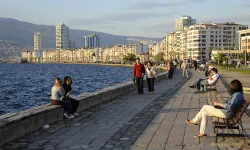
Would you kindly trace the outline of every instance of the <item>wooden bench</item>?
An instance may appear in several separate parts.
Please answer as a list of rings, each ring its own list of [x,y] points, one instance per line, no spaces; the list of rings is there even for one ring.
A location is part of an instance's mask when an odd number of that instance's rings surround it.
[[[215,82],[209,85],[207,84],[201,84],[202,89],[203,87],[203,92],[212,91],[216,91],[216,85],[220,78],[220,75],[215,81]]]
[[[246,110],[249,105],[249,101],[248,103],[245,99],[243,102],[243,105],[241,106],[233,117],[226,119],[215,117],[213,117],[217,119],[213,120],[213,122],[214,132],[216,136],[216,142],[217,144],[217,140],[218,136],[224,136],[222,135],[233,136],[239,136],[243,137],[244,142],[245,144],[245,136],[243,128],[241,119]],[[229,129],[234,130],[236,130],[235,129],[239,131],[239,134],[229,133]],[[224,131],[226,128],[227,134],[226,134],[222,132],[220,133],[217,131],[222,130]]]

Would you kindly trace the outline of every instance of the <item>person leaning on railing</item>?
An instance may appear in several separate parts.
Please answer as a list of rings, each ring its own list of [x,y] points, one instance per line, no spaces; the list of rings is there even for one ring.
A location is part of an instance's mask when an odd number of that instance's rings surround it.
[[[237,111],[243,104],[244,100],[243,89],[241,82],[238,80],[232,80],[230,86],[231,90],[231,94],[232,94],[225,103],[221,103],[215,100],[213,101],[213,105],[215,106],[209,105],[204,105],[197,115],[191,120],[186,120],[188,124],[194,125],[197,126],[199,122],[200,124],[200,130],[199,134],[194,137],[207,137],[206,131],[207,121],[207,117],[216,117],[223,118],[227,119],[233,117]]]
[[[51,101],[52,99],[51,104],[54,105],[61,105],[64,109],[64,117],[68,119],[70,119],[74,118],[74,115],[72,115],[72,106],[70,102],[65,98],[65,92],[63,88],[62,87],[62,82],[60,78],[56,78],[54,85],[51,90]]]

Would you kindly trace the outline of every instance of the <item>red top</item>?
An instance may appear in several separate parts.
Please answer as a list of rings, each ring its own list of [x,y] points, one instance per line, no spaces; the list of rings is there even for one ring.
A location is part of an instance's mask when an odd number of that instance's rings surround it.
[[[144,65],[140,63],[139,65],[137,64],[134,65],[134,77],[142,77],[143,75],[141,74],[145,74],[145,70]]]

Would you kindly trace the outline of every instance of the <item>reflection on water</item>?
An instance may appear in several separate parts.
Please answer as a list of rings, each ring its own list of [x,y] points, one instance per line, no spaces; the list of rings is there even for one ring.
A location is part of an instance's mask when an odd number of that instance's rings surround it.
[[[56,77],[63,77],[68,75],[72,77],[73,81],[73,88],[72,95],[77,95],[82,93],[93,92],[100,89],[123,82],[127,81],[131,81],[132,73],[132,68],[116,67],[103,66],[89,65],[67,64],[4,64],[0,64],[0,115],[9,112],[14,112],[18,111],[50,102],[50,91]]]

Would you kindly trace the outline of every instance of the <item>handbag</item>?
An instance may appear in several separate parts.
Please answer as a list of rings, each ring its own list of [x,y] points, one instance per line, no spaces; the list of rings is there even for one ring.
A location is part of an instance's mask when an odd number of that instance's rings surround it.
[[[136,84],[136,80],[134,76],[133,81],[134,86]]]

